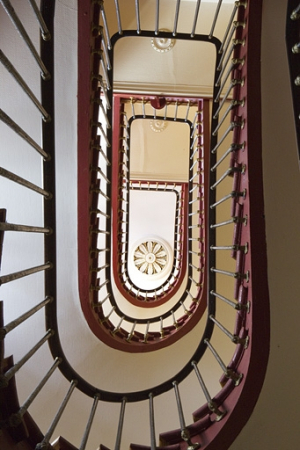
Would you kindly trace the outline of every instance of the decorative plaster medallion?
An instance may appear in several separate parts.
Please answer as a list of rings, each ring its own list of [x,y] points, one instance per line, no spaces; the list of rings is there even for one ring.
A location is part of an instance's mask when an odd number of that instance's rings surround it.
[[[148,275],[155,275],[161,273],[164,269],[167,263],[168,259],[168,252],[162,243],[156,241],[152,239],[153,240],[148,240],[138,245],[135,250],[133,254],[133,261],[136,268],[142,273]]]
[[[163,53],[167,52],[171,50],[175,44],[175,39],[161,37],[151,38],[151,44],[154,50],[156,50],[158,52]],[[162,29],[158,31],[162,31],[169,32],[171,31],[167,29]]]
[[[153,131],[157,133],[164,131],[167,126],[167,121],[163,120],[151,120],[150,122],[150,126],[152,130]]]

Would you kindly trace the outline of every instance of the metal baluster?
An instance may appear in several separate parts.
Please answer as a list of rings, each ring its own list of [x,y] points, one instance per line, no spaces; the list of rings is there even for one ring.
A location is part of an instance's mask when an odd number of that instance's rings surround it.
[[[107,70],[111,70],[112,68],[112,67],[108,51],[108,48],[104,37],[102,32],[102,40],[103,44],[102,46],[104,53],[106,61],[107,66]]]
[[[0,340],[3,340],[7,334],[34,314],[47,304],[53,301],[53,297],[46,297],[44,300],[34,307],[32,308],[27,312],[22,315],[18,318],[10,322],[6,325],[1,328],[0,329]]]
[[[105,86],[104,87],[103,79],[101,75],[100,74],[97,78],[99,82],[102,89],[101,93],[102,92],[103,92],[105,99],[107,107],[107,109],[111,109],[111,106],[107,92],[107,90]]]
[[[42,78],[45,80],[50,80],[51,76],[34,46],[25,29],[22,23],[16,13],[9,0],[0,0],[0,1],[8,15],[26,44],[35,60],[40,68],[42,72]]]
[[[49,370],[38,385],[27,399],[20,409],[19,409],[17,413],[12,414],[9,418],[8,423],[9,421],[9,426],[15,427],[21,424],[22,422],[22,418],[38,394],[51,376],[55,370],[62,361],[62,359],[60,358],[56,358],[53,364]]]
[[[25,179],[1,167],[0,168],[0,176],[2,176],[25,187],[38,193],[42,195],[46,198],[48,199],[52,198],[52,194]]]
[[[24,357],[20,359],[20,361],[10,368],[5,374],[1,375],[0,376],[0,387],[7,387],[9,381],[16,373],[36,352],[54,333],[54,330],[48,330],[47,332],[42,339],[40,339]]]
[[[106,15],[104,7],[104,5],[101,5],[101,16],[102,14],[103,25],[105,30],[107,45],[110,50],[112,47],[110,39],[110,35],[109,31],[108,26]]]
[[[236,279],[245,279],[248,283],[249,279],[249,271],[248,271],[245,273],[236,272],[232,272],[214,268],[215,267],[211,267],[211,272],[217,273],[232,277]]]
[[[0,222],[0,231],[7,231],[26,232],[32,232],[49,234],[53,231],[49,228],[40,227],[34,226],[30,226],[17,224],[13,224],[5,222]]]
[[[244,245],[239,245],[221,246],[211,246],[210,249],[213,250],[223,250],[240,251],[244,251],[245,255],[248,251],[248,245],[247,243]]]
[[[149,409],[150,427],[150,434],[151,446],[151,450],[156,450],[156,442],[155,431],[154,412],[153,399],[153,395],[151,392],[149,395]]]
[[[47,112],[33,93],[27,84],[9,60],[0,49],[0,61],[16,81],[38,109],[41,113],[43,116],[43,120],[46,122],[52,121],[50,116]]]
[[[139,4],[139,0],[135,0],[136,17],[137,23],[137,34],[140,34],[141,30],[140,25],[140,13]]]
[[[110,166],[111,164],[107,157],[107,156],[102,149],[100,145],[96,145],[98,146],[92,146],[92,149],[94,149],[98,151],[99,151],[99,152],[103,157],[105,160],[107,165]]]
[[[96,394],[94,397],[94,401],[92,407],[89,417],[84,434],[80,445],[79,450],[85,450],[89,435],[92,425],[95,414],[98,404],[100,398],[100,394]]]
[[[191,363],[194,369],[200,385],[201,387],[209,407],[210,411],[211,411],[216,414],[216,421],[220,421],[226,414],[226,411],[220,411],[217,406],[215,402],[212,399],[201,375],[196,362],[192,361]]]
[[[118,0],[115,0],[116,14],[117,14],[118,30],[119,34],[122,35],[123,33],[121,22],[120,11],[119,4]]]
[[[178,106],[178,102],[176,100],[175,106],[174,121],[178,120],[177,119]]]
[[[219,227],[228,225],[233,223],[237,223],[239,218],[235,217],[226,221],[215,224],[211,224],[210,227],[212,229],[217,228]]]
[[[131,342],[130,341],[134,333],[135,328],[136,324],[136,321],[135,321],[132,326],[132,328],[126,339],[127,342]]]
[[[100,98],[97,98],[93,101],[99,105],[104,117],[106,124],[107,128],[111,128],[111,125],[108,119],[107,114],[107,113],[104,107],[103,102]]]
[[[111,310],[110,311],[107,316],[104,316],[104,318],[100,320],[99,321],[100,325],[101,324],[108,321],[108,320],[114,311],[115,311],[116,307],[117,306],[113,306]]]
[[[187,121],[190,109],[190,101],[188,101],[187,105],[187,109],[185,117],[185,121]]]
[[[224,95],[222,100],[220,104],[218,109],[221,110],[221,109],[226,101],[231,92],[232,88],[239,84],[242,86],[244,85],[244,78],[240,78],[242,79],[232,79],[228,88],[225,94]],[[216,102],[217,102],[220,100],[218,99],[213,100]],[[215,115],[217,115],[216,113]]]
[[[123,426],[125,410],[127,400],[125,396],[122,400],[121,408],[120,412],[118,428],[115,446],[115,450],[120,450],[121,441]]]
[[[209,188],[212,190],[213,190],[223,181],[229,176],[237,172],[244,173],[245,171],[245,165],[241,166],[243,167],[232,167],[226,170],[226,172]]]
[[[180,4],[180,0],[177,0],[176,7],[174,22],[173,35],[174,36],[176,36],[177,32],[177,28],[179,15]]]
[[[241,143],[243,144],[234,144],[234,143],[230,145],[230,146],[227,150],[217,162],[211,169],[211,171],[214,171],[219,165],[231,152],[239,150],[244,148],[245,146],[245,142]]]
[[[183,412],[182,405],[179,392],[177,380],[172,382],[174,388],[176,399],[178,411],[181,430],[181,436],[184,441],[188,444],[187,450],[196,450],[200,448],[202,446],[198,443],[192,443],[191,440],[189,431],[186,427]]]
[[[230,369],[227,368],[222,360],[214,348],[208,340],[209,339],[205,339],[204,342],[208,347],[212,353],[222,369],[226,377],[233,380],[236,386],[239,385],[241,380],[243,376],[242,374],[239,374]]]
[[[29,0],[29,4],[30,3],[35,14],[41,29],[42,33],[42,38],[46,41],[47,41],[51,39],[51,35],[47,27],[43,17],[41,13],[34,0]]]
[[[160,334],[162,339],[164,336],[163,320],[162,316],[161,318],[160,316]],[[155,290],[155,294],[156,296],[156,292]]]
[[[290,18],[293,20],[298,20],[300,17],[300,3],[292,12]]]
[[[244,339],[236,335],[234,335],[227,330],[214,316],[213,314],[209,315],[210,320],[211,320],[217,325],[219,329],[221,329],[227,337],[229,337],[232,342],[236,344],[242,344],[246,350],[247,346],[248,348],[249,336],[248,336]]]
[[[48,262],[48,263],[38,266],[37,266],[7,275],[4,275],[0,277],[0,286],[5,283],[10,282],[23,277],[39,272],[45,270],[50,269],[53,267],[52,263]]]
[[[45,160],[49,160],[49,156],[28,134],[15,122],[1,109],[0,110],[0,120],[1,120],[7,125],[17,134],[21,137],[30,145],[42,156],[43,156]]]
[[[110,181],[104,173],[101,168],[97,167],[93,167],[92,165],[91,170],[96,171],[103,177],[106,183],[110,184]]]
[[[197,0],[197,2],[195,10],[193,25],[191,35],[192,39],[194,37],[197,23],[199,12],[201,1],[202,0]]]
[[[239,58],[235,58],[231,60],[231,64],[226,73],[224,76],[222,83],[220,86],[219,90],[215,99],[216,102],[219,101],[220,96],[228,78],[232,73],[235,67],[239,65],[243,65],[244,63],[244,58],[240,59]],[[218,82],[217,84],[216,82],[216,86],[219,86]]]
[[[155,35],[158,35],[159,31],[159,4],[160,0],[156,0],[156,8],[155,25]]]
[[[224,45],[227,39],[229,31],[231,27],[238,7],[237,2],[235,2],[231,16],[228,22],[228,24],[224,34],[221,46],[219,50],[219,53],[223,52]]]
[[[243,99],[241,100],[232,100],[229,105],[219,122],[213,133],[216,134],[216,133],[219,129],[223,123],[225,119],[231,110],[238,106],[244,106],[245,102],[245,100]],[[214,115],[214,119],[216,119],[218,116],[218,112]]]
[[[244,120],[243,120],[239,122],[231,122],[229,126],[225,132],[219,140],[217,144],[212,151],[212,153],[215,153],[220,146],[223,142],[227,136],[234,128],[239,127],[243,128],[244,124]]]
[[[122,323],[125,317],[126,316],[122,316],[120,319],[119,323],[118,324],[111,333],[113,335],[115,334],[120,330],[121,326]]]
[[[242,310],[244,309],[249,310],[249,301],[247,305],[243,305],[243,304],[232,301],[218,293],[217,293],[212,290],[210,293],[212,295],[220,299],[237,310]]]
[[[110,282],[108,281],[110,280],[105,280],[102,284],[98,286],[94,286],[93,289],[94,290],[100,291],[102,288],[103,287]]]
[[[49,446],[49,442],[54,431],[57,425],[72,394],[77,384],[77,380],[72,380],[69,389],[54,418],[53,421],[40,444],[37,444],[36,449],[37,450],[46,450]]]
[[[219,13],[221,5],[222,5],[222,0],[219,0],[215,13],[212,25],[211,30],[208,37],[209,37],[210,40],[212,38],[215,27]]]

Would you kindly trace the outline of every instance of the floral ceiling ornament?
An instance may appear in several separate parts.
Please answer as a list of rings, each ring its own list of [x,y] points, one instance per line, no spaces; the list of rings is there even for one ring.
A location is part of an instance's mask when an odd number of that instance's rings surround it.
[[[168,122],[164,120],[160,120],[156,119],[150,121],[150,126],[152,130],[153,131],[157,133],[164,131],[167,126]]]
[[[174,47],[175,43],[175,39],[168,38],[162,37],[156,37],[151,39],[151,44],[154,50],[161,53],[165,53],[169,51]],[[166,29],[162,29],[158,31],[170,32],[170,30]]]
[[[148,275],[155,275],[162,272],[167,264],[168,258],[168,254],[166,248],[160,243],[154,240],[149,240],[142,243],[135,249],[133,256],[133,261],[136,268],[141,272]]]

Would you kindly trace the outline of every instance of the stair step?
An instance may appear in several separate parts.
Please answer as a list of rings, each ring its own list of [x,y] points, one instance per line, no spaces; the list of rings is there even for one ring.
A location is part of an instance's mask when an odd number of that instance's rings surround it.
[[[59,436],[52,444],[52,446],[53,450],[78,450],[78,448],[76,447],[61,436]]]

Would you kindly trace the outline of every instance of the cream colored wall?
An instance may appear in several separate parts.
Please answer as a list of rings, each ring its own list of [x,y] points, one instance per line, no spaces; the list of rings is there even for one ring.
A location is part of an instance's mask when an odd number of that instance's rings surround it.
[[[267,239],[269,284],[271,313],[271,347],[269,364],[263,389],[253,414],[245,428],[232,446],[230,450],[270,450],[299,449],[300,431],[297,411],[300,400],[299,377],[300,366],[299,349],[299,320],[300,308],[299,295],[300,239],[299,234],[300,212],[300,181],[292,111],[292,107],[284,37],[285,33],[286,0],[264,0],[263,12],[262,59],[262,98],[264,186]]]

